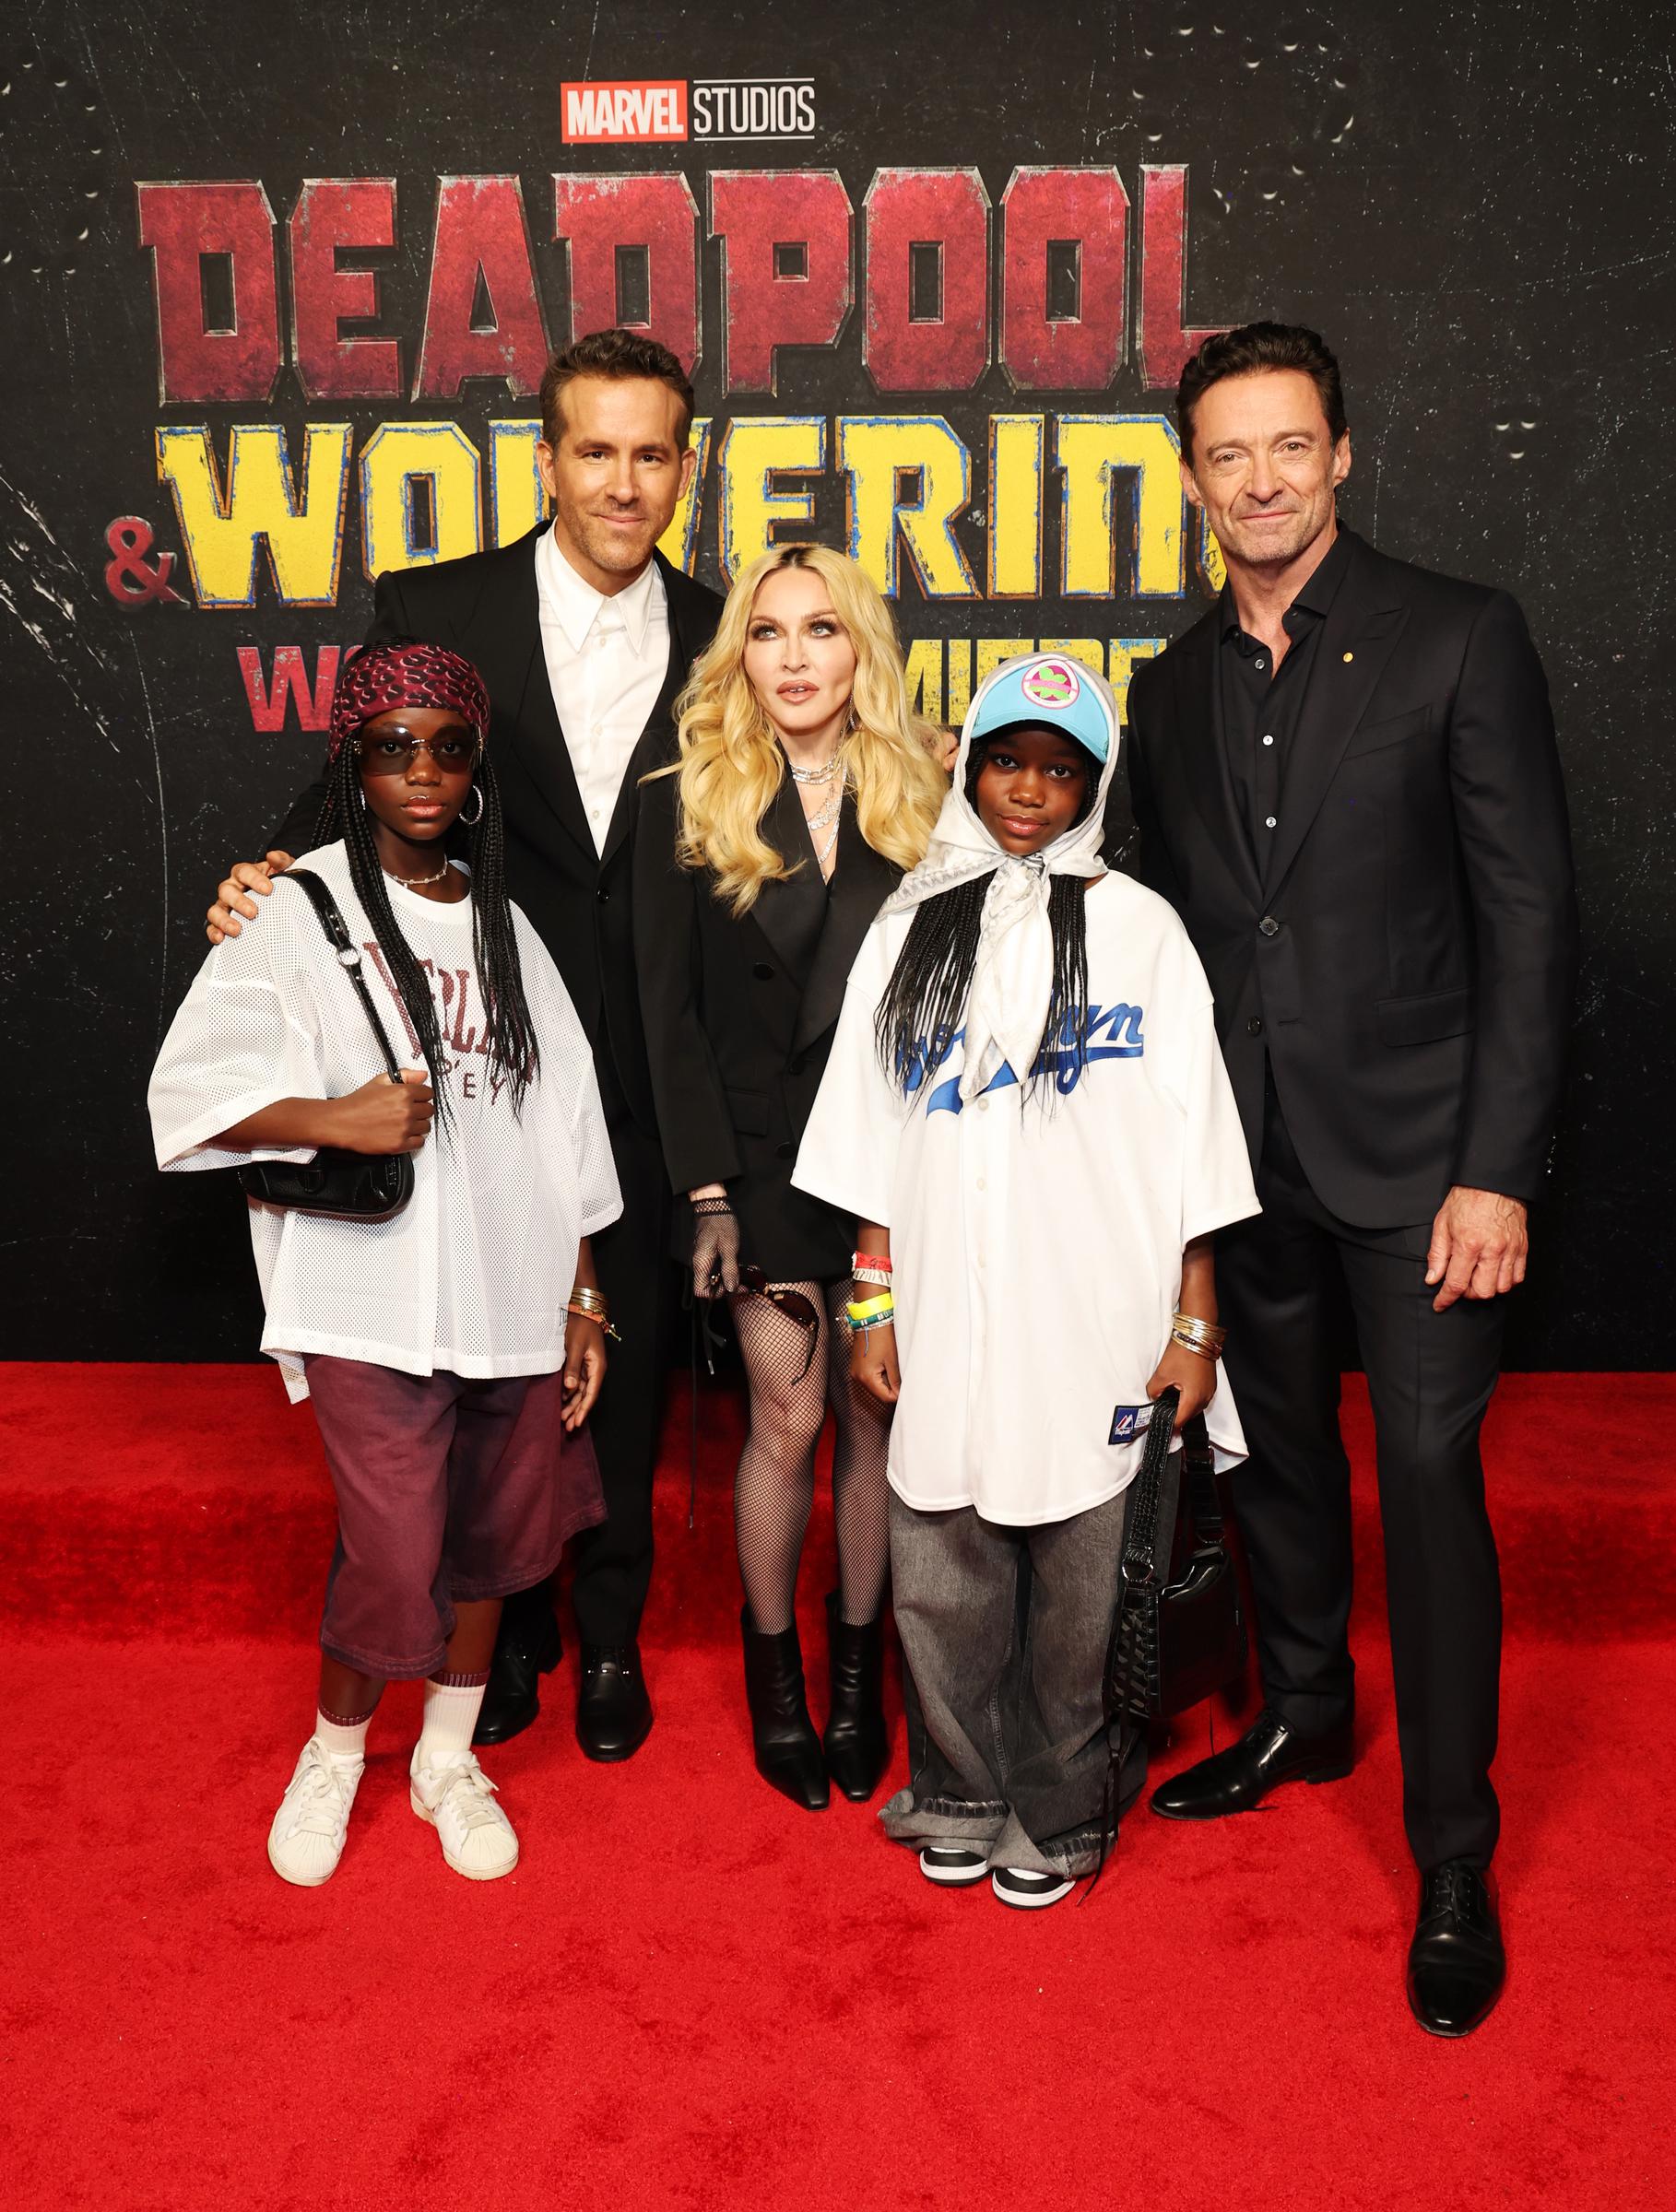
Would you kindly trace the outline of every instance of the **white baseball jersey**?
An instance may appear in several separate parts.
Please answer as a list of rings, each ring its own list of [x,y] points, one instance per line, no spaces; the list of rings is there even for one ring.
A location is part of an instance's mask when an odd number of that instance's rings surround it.
[[[446,1084],[454,1124],[445,1131],[440,1113],[415,1163],[415,1190],[407,1205],[390,1219],[353,1221],[250,1204],[250,1225],[266,1313],[261,1347],[277,1359],[293,1400],[307,1395],[301,1355],[324,1352],[424,1376],[440,1368],[469,1378],[544,1373],[562,1366],[566,1314],[580,1239],[616,1219],[622,1208],[588,1044],[554,963],[521,912],[513,909],[524,984],[541,1064],[517,1118],[505,1084],[490,1077],[473,952],[471,900],[445,906],[389,882],[390,901],[407,943],[430,976],[449,1059]],[[239,1165],[256,1158],[307,1161],[312,1149],[238,1151],[216,1144],[219,1134],[285,1097],[331,1098],[356,1090],[384,1066],[362,1005],[304,895],[279,883],[239,936],[212,949],[170,1029],[148,1093],[159,1167],[186,1171]],[[338,842],[304,856],[337,900],[394,1051],[415,1068],[425,1065],[365,913],[353,891],[345,848]]]
[[[1045,1040],[1043,1088],[1030,1100],[1006,1061],[981,1095],[962,1106],[962,1030],[938,1053],[923,1044],[910,1097],[886,1077],[874,1039],[876,1013],[914,915],[897,912],[876,920],[852,972],[830,1060],[794,1172],[794,1182],[852,1215],[890,1228],[902,1388],[890,1439],[889,1480],[906,1503],[927,1512],[971,1506],[998,1524],[1029,1525],[1068,1518],[1117,1495],[1138,1471],[1140,1439],[1115,1416],[1146,1403],[1146,1385],[1166,1347],[1187,1241],[1258,1212],[1244,1136],[1213,1029],[1211,993],[1181,923],[1164,901],[1123,875],[1106,874],[1086,890],[1089,1002],[1080,1018],[1087,1056],[1080,1070],[1059,1040]],[[1244,1457],[1245,1442],[1225,1376],[1207,1415],[1220,1461]]]

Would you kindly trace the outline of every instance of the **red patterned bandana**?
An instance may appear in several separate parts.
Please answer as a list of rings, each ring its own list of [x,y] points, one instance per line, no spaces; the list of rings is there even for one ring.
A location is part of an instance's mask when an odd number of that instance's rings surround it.
[[[473,726],[481,741],[487,737],[490,700],[475,665],[457,653],[429,642],[375,642],[360,650],[340,668],[333,700],[328,756],[335,761],[345,741],[364,723],[391,709],[404,706],[454,711]]]

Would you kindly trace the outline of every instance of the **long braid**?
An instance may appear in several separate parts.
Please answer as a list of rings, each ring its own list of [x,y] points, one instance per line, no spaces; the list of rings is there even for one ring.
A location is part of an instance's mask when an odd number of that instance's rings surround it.
[[[1053,1054],[1058,1053],[1052,1069],[1056,1089],[1063,1094],[1074,1088],[1086,1065],[1086,1011],[1088,994],[1085,878],[1059,875],[1049,881],[1049,916],[1053,944],[1053,987],[1041,1050],[1027,1086],[1027,1096],[1035,1090]]]
[[[888,1076],[907,1094],[917,1088],[946,1055],[950,1039],[963,1014],[975,966],[983,906],[994,872],[970,879],[927,900],[916,909],[877,1015],[875,1028],[878,1049]]]
[[[487,752],[478,763],[476,781],[482,801],[480,816],[471,829],[471,851],[474,956],[487,1007],[490,1071],[506,1080],[514,1114],[519,1113],[529,1084],[540,1066],[538,1047],[524,989],[518,945],[506,888],[504,828],[497,781]]]

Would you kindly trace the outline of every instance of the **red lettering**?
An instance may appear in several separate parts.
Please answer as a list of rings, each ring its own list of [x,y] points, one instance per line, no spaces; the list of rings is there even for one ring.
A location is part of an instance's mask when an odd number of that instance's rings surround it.
[[[729,391],[776,393],[777,355],[785,346],[829,347],[835,343],[852,306],[853,209],[842,179],[832,171],[713,171],[710,180],[710,231],[721,240],[723,295],[723,386]]]
[[[270,398],[281,363],[272,210],[261,182],[254,182],[208,183],[141,182],[137,186],[140,242],[152,253],[158,327],[159,402],[165,406],[186,402],[264,402]],[[214,270],[214,286],[207,284],[206,256],[224,258],[228,267]],[[211,290],[225,294],[225,305],[213,302]]]
[[[1000,359],[1015,391],[1107,391],[1123,361],[1126,325],[1127,196],[1113,168],[1024,168],[1015,169],[1002,199],[1005,229],[1002,259]],[[1074,310],[1059,312],[1048,295],[1050,249],[1059,249],[1072,265],[1069,280],[1075,294]]]
[[[441,178],[421,353],[414,397],[453,400],[467,379],[489,378],[503,382],[516,397],[537,393],[549,351],[537,292],[520,182],[515,175]],[[473,328],[473,312],[480,275],[491,307],[490,327]]]
[[[697,232],[698,208],[686,178],[678,171],[631,175],[555,174],[555,238],[566,243],[569,265],[570,335],[617,325],[646,330],[675,352],[690,376],[700,358]],[[619,312],[618,253],[639,248],[647,254],[647,320],[626,324]]]
[[[1140,171],[1142,248],[1140,281],[1139,368],[1142,384],[1149,389],[1175,387],[1186,363],[1202,342],[1224,326],[1186,328],[1186,167],[1143,164]]]
[[[866,198],[866,267],[863,359],[879,392],[969,390],[988,367],[988,197],[976,169],[960,170],[884,170],[877,172]],[[915,287],[916,256],[931,263]]]
[[[480,1043],[476,1029],[467,1030],[465,1026],[470,993],[470,971],[454,971],[459,985],[455,1006],[455,1013],[451,1040],[454,1050],[463,1055],[481,1051],[486,1053],[488,1048],[487,1033]],[[448,980],[443,977],[444,988]]]
[[[339,335],[342,320],[374,318],[380,312],[378,272],[339,268],[338,252],[392,248],[395,242],[395,181],[394,179],[305,180],[289,225],[292,284],[291,316],[292,361],[308,399],[401,396],[400,348],[396,338]]]
[[[313,683],[306,677],[302,649],[293,644],[275,648],[271,686],[265,678],[259,647],[240,646],[237,653],[254,731],[277,733],[285,727],[288,704],[295,702],[299,727],[305,732],[328,730],[341,651],[336,645],[318,649]]]

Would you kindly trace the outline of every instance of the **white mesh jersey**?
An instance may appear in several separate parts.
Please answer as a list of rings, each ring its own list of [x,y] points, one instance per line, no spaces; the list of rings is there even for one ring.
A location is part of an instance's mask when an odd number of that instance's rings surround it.
[[[1215,1034],[1211,993],[1184,928],[1167,903],[1125,876],[1108,873],[1086,893],[1089,1002],[1080,1014],[1086,1056],[1080,1067],[1064,1036],[1044,1041],[1044,1097],[1028,1100],[1006,1061],[979,1097],[962,1103],[963,1029],[921,1047],[910,1099],[886,1077],[875,1042],[874,1020],[914,914],[888,912],[875,921],[852,971],[831,1053],[792,1181],[849,1214],[890,1229],[902,1389],[891,1424],[888,1472],[892,1488],[916,1510],[972,1507],[996,1523],[1024,1526],[1068,1518],[1117,1495],[1137,1472],[1143,1443],[1116,1416],[1146,1402],[1146,1385],[1166,1347],[1187,1242],[1258,1212],[1245,1139]],[[1221,1464],[1245,1457],[1245,1441],[1226,1377],[1222,1375],[1206,1419]]]
[[[525,988],[541,1064],[518,1118],[504,1086],[490,1077],[473,955],[471,900],[446,906],[390,883],[391,905],[412,952],[429,971],[450,1062],[446,1080],[454,1128],[438,1120],[415,1161],[414,1195],[394,1218],[364,1222],[317,1217],[250,1203],[251,1231],[266,1312],[261,1347],[277,1359],[293,1400],[307,1395],[301,1354],[328,1353],[424,1376],[441,1368],[470,1378],[543,1373],[561,1367],[566,1311],[580,1239],[616,1220],[622,1207],[588,1043],[555,965],[524,914],[513,908]],[[238,1151],[217,1144],[219,1134],[279,1099],[341,1097],[377,1075],[384,1065],[360,998],[302,892],[277,884],[255,921],[210,952],[167,1034],[148,1099],[159,1169],[188,1171],[241,1165],[254,1159],[309,1160],[312,1149]],[[413,1067],[424,1065],[337,842],[303,857],[332,892],[363,956],[363,972],[395,1052]]]

